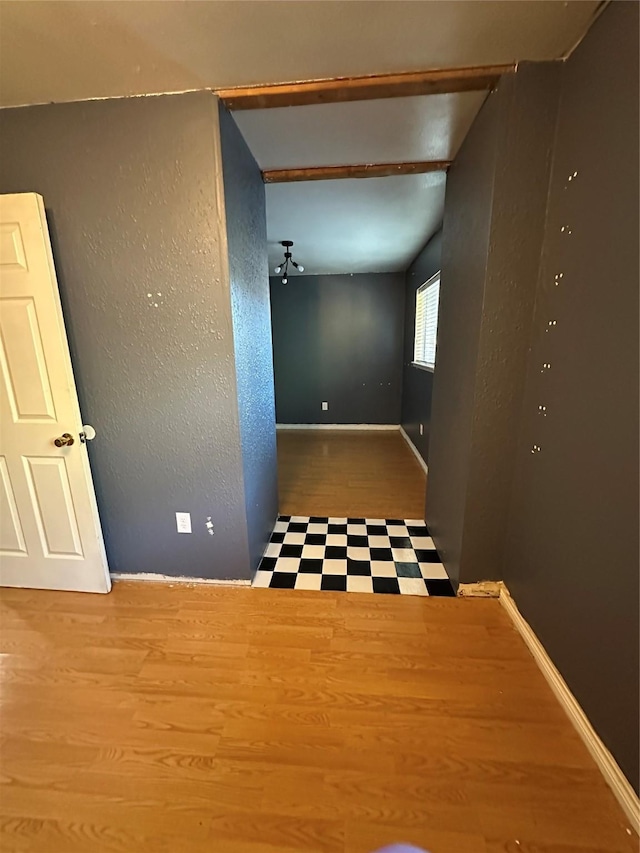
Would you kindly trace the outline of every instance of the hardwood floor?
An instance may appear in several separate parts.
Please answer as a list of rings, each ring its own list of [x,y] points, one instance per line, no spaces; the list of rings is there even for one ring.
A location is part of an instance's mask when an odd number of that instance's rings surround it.
[[[628,853],[637,850],[637,839],[626,834],[622,812],[498,602],[186,585],[118,583],[108,596],[5,589],[0,591],[1,737],[0,850],[51,853],[365,853],[402,839],[437,853]]]
[[[426,475],[398,431],[302,430],[278,430],[278,464],[281,513],[287,515],[424,519]]]

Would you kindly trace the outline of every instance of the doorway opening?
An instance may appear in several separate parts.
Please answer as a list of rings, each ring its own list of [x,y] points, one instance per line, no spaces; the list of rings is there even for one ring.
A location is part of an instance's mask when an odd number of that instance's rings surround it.
[[[415,176],[298,183],[267,188],[267,216],[277,429],[280,515],[254,583],[272,587],[424,595],[450,595],[454,593],[425,522],[426,462],[404,428],[405,412],[413,405],[424,412],[428,406],[434,370],[437,309],[431,280],[440,267],[424,273],[425,263],[439,265],[439,235],[446,177],[442,173]],[[411,238],[389,240],[381,251],[385,233],[397,236],[407,215],[415,215]],[[405,201],[393,222],[389,198]],[[287,252],[303,271],[282,268]],[[428,411],[416,425],[419,436],[424,437]],[[297,241],[285,229],[296,229],[295,220],[308,225],[296,231]],[[413,198],[418,197],[425,209],[419,217]],[[417,257],[421,263],[409,271]]]
[[[447,168],[487,94],[483,91],[240,110],[233,115],[263,174],[265,180],[277,434],[280,515],[254,584],[312,589],[338,589],[423,594],[452,594],[451,586],[428,529],[425,510],[431,402],[435,370],[441,240]]]

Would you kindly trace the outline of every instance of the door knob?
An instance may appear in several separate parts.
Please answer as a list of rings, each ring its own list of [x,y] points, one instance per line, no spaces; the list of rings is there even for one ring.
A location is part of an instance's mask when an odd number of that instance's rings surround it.
[[[55,439],[54,442],[55,446],[60,447],[74,445],[74,439],[72,435],[68,433],[64,433],[61,437]]]

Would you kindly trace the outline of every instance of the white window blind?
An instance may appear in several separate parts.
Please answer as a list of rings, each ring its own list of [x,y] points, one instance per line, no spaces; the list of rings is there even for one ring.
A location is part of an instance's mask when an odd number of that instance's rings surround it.
[[[440,281],[440,272],[419,287],[416,294],[416,312],[414,346],[414,363],[434,369],[435,365]]]

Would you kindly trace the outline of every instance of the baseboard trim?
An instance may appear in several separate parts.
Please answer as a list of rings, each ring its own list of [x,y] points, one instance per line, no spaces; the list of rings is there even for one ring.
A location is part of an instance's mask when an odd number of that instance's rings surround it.
[[[176,577],[162,574],[150,573],[111,573],[111,579],[115,582],[125,582],[137,581],[197,585],[243,586],[251,586],[251,580],[237,579],[223,580],[181,576]]]
[[[426,474],[428,474],[428,467],[425,461],[414,444],[411,439],[402,426],[400,426],[400,432],[402,436],[407,444],[409,448],[413,453]]]
[[[401,429],[400,424],[276,424],[276,429],[281,430],[300,430],[304,429],[315,430],[372,430],[395,431]]]
[[[622,808],[634,831],[640,836],[640,800],[611,753],[599,737],[582,708],[531,627],[523,617],[505,585],[501,582],[499,600],[532,654],[539,668],[600,770],[604,778]]]

